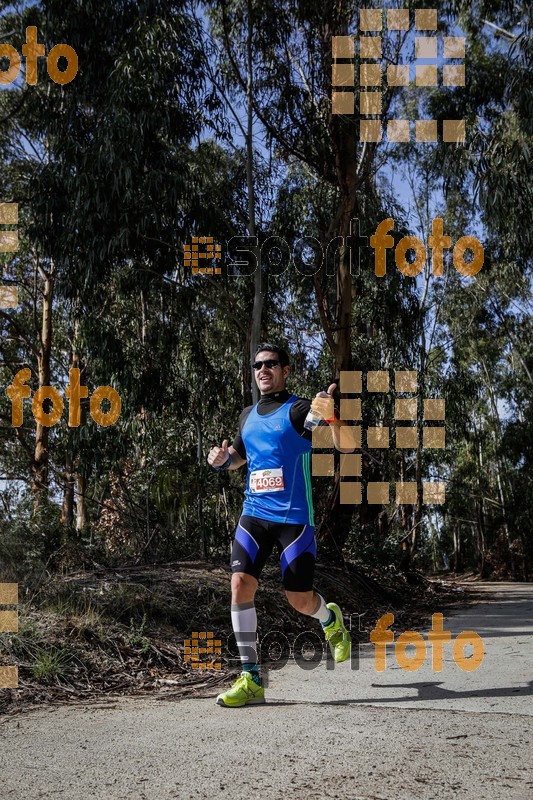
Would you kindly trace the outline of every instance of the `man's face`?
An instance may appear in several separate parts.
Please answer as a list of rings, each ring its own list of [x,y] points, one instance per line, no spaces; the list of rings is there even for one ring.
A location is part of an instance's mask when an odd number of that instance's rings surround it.
[[[261,394],[270,394],[281,391],[285,388],[285,384],[290,370],[289,366],[282,367],[278,364],[277,366],[271,368],[265,367],[264,362],[260,369],[255,370],[255,379]],[[279,362],[279,355],[270,351],[260,351],[255,358],[255,362],[263,362],[271,360]]]

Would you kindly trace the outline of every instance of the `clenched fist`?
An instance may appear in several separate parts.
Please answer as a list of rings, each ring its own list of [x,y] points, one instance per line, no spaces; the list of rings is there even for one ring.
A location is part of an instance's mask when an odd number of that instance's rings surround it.
[[[207,460],[209,464],[213,467],[219,467],[225,464],[228,459],[229,455],[228,446],[228,440],[223,440],[221,447],[215,446],[211,449],[208,455]]]

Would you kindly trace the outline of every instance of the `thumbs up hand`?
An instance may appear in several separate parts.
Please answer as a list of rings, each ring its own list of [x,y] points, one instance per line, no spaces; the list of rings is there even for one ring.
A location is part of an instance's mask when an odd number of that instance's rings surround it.
[[[219,467],[225,464],[228,459],[229,455],[228,446],[228,440],[223,440],[221,447],[216,446],[211,449],[208,455],[207,459],[209,464],[213,467]]]
[[[335,420],[334,403],[333,394],[338,385],[335,382],[328,387],[327,392],[322,391],[318,393],[312,401],[311,408],[314,416],[320,419],[323,419],[328,422]]]

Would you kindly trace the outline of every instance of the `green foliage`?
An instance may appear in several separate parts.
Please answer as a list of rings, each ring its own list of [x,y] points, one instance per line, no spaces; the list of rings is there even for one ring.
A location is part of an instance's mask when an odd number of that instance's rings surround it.
[[[34,677],[44,683],[64,680],[68,678],[72,668],[72,655],[64,648],[59,648],[55,650],[38,652],[33,663],[29,666]]]
[[[36,498],[35,423],[26,400],[23,427],[14,430],[7,396],[0,396],[2,496],[0,511],[0,556],[3,578],[41,584],[55,571],[202,557],[226,559],[242,499],[243,474],[217,474],[205,466],[209,446],[234,435],[240,410],[249,402],[248,348],[255,285],[252,276],[192,276],[183,268],[183,245],[194,235],[211,235],[227,249],[227,239],[248,232],[247,150],[242,123],[250,65],[253,112],[253,175],[259,245],[271,237],[283,238],[291,251],[302,236],[315,237],[325,253],[348,203],[367,237],[386,216],[395,219],[395,238],[428,230],[431,218],[442,214],[449,235],[479,234],[485,244],[486,264],[476,279],[462,279],[446,261],[446,279],[431,279],[429,262],[417,282],[398,273],[391,255],[385,279],[375,279],[372,250],[352,251],[351,311],[339,318],[339,255],[330,273],[301,274],[292,262],[283,273],[264,258],[264,333],[285,342],[294,355],[290,389],[309,398],[334,378],[330,340],[349,330],[349,361],[356,369],[417,369],[425,396],[447,398],[447,449],[422,453],[379,452],[365,463],[365,477],[382,480],[402,469],[407,480],[420,475],[447,481],[447,506],[426,509],[418,522],[415,509],[363,505],[345,524],[344,553],[380,570],[402,561],[401,539],[416,529],[415,565],[439,569],[445,555],[466,565],[489,571],[505,558],[510,575],[523,576],[533,555],[529,523],[532,495],[531,225],[531,92],[526,68],[531,48],[529,11],[522,3],[450,1],[442,8],[448,30],[459,23],[468,39],[467,86],[418,92],[405,101],[436,119],[467,118],[467,146],[362,148],[351,119],[330,115],[331,37],[356,30],[357,3],[218,2],[200,10],[182,2],[97,0],[67,4],[52,0],[27,7],[5,7],[0,28],[20,51],[25,25],[35,24],[46,43],[67,42],[78,51],[80,71],[71,85],[51,84],[42,63],[37,87],[17,85],[0,93],[0,116],[6,126],[0,148],[0,199],[20,202],[20,252],[1,259],[6,278],[18,284],[22,303],[15,312],[0,311],[0,382],[7,387],[18,368],[30,366],[34,393],[41,361],[43,269],[53,283],[51,383],[64,393],[70,365],[77,363],[91,394],[98,385],[112,385],[122,398],[122,414],[115,427],[98,428],[82,402],[83,425],[69,429],[65,418],[50,431],[43,498]],[[97,599],[95,613],[118,617],[142,641],[145,621],[155,617],[175,621],[178,617],[166,592],[126,585]],[[315,481],[316,518],[330,520],[337,512],[324,481]],[[403,171],[413,194],[412,207],[396,193],[383,162]],[[367,416],[395,427],[381,398],[367,398]],[[47,676],[61,668],[47,652],[42,668]],[[510,39],[497,38],[485,19],[508,31]]]
[[[136,624],[133,618],[130,619],[130,632],[127,637],[128,643],[133,647],[141,650],[142,654],[148,653],[151,645],[150,640],[145,634],[145,630],[147,621],[146,611],[143,615],[142,620]]]

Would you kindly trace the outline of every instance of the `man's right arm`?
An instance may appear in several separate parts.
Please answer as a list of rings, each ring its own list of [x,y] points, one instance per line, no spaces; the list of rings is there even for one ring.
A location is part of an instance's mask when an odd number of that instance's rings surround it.
[[[232,470],[237,469],[246,464],[246,459],[241,457],[239,453],[231,445],[229,448],[229,452],[231,456],[231,464],[229,468]]]
[[[240,414],[238,431],[232,444],[228,448],[228,440],[224,440],[221,447],[213,447],[207,456],[208,463],[216,469],[225,468],[223,469],[235,470],[246,464],[246,452],[242,436],[242,429],[250,411],[253,406],[249,406]]]
[[[228,440],[224,440],[221,447],[216,446],[211,449],[207,458],[208,462],[213,468],[218,469],[222,468],[230,470],[238,469],[246,463],[246,459],[242,458],[233,446],[228,447]]]

